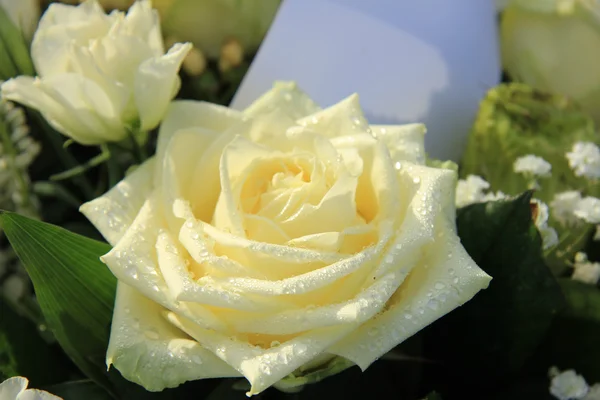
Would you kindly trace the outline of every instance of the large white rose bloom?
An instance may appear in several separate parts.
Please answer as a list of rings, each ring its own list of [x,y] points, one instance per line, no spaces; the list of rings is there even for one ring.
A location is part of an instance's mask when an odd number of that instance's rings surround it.
[[[156,155],[103,196],[83,205],[82,210],[114,247],[102,259],[119,280],[107,359],[128,379],[154,391],[195,379],[244,375],[252,385],[249,395],[259,393],[305,364],[341,355],[364,369],[389,350],[435,320],[470,299],[491,280],[469,257],[456,234],[454,195],[456,179],[454,171],[424,166],[423,125],[389,126],[367,125],[356,94],[323,111],[292,84],[280,83],[243,112],[201,102],[179,101],[172,104],[160,129]]]
[[[107,16],[96,0],[88,0],[78,6],[52,3],[42,17],[32,42],[31,53],[38,77],[21,76],[3,83],[1,93],[4,98],[18,102],[40,111],[52,126],[62,133],[83,144],[90,145],[123,140],[131,130],[147,131],[157,126],[164,115],[169,103],[179,89],[178,71],[183,60],[191,48],[191,44],[175,44],[165,55],[158,16],[148,0],[137,1],[126,14],[116,10]]]

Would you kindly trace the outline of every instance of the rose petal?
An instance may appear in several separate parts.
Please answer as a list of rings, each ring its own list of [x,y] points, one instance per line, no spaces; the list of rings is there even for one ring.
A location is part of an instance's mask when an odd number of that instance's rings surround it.
[[[320,134],[330,138],[361,133],[369,132],[369,125],[362,112],[358,94],[354,94],[330,107],[307,116],[297,121],[299,125],[309,127]]]
[[[117,292],[109,344],[106,361],[108,366],[113,364],[126,379],[144,386],[148,391],[157,391],[178,386],[183,382],[199,379],[222,377],[236,377],[240,374],[198,343],[164,319],[163,315],[167,310],[130,287],[119,281]]]
[[[294,120],[301,118],[321,110],[306,94],[299,89],[295,83],[291,82],[275,82],[272,89],[253,102],[249,107],[244,110],[244,115],[254,117],[263,114],[269,113],[276,109],[281,111]]]
[[[182,62],[193,46],[189,43],[184,44],[176,43],[165,55],[158,57],[154,57],[143,62],[139,67],[135,76],[134,93],[135,102],[138,110],[142,130],[150,130],[157,126],[162,119],[172,98],[174,97],[177,91],[179,83],[179,79],[178,72]]]
[[[160,56],[164,54],[164,49],[161,31],[158,11],[152,8],[152,4],[150,0],[135,1],[128,11],[123,24],[124,31],[129,35],[142,38],[147,45],[153,50],[154,56]]]
[[[241,123],[243,116],[240,112],[235,111],[226,107],[210,103],[185,100],[176,100],[170,104],[160,127],[159,131],[156,155],[157,160],[162,160],[165,156],[168,144],[177,131],[182,129],[201,128],[219,133],[223,132],[232,126]],[[156,179],[157,185],[162,184],[162,163],[157,164]],[[217,154],[217,169],[220,154]]]
[[[225,336],[216,332],[201,328],[184,318],[170,312],[168,317],[171,322],[194,338],[204,347],[211,351],[246,377],[252,386],[247,395],[258,394],[296,369],[322,354],[330,346],[356,327],[350,324],[342,326],[318,329],[296,337],[275,347],[264,349],[250,345],[246,342]]]
[[[9,378],[0,383],[0,399],[16,399],[17,395],[22,392],[26,389],[28,384],[28,378],[18,376]]]
[[[18,396],[16,400],[64,400],[59,397],[45,391],[34,389],[27,389]]]
[[[283,302],[276,303],[263,300],[254,296],[244,296],[234,290],[220,286],[208,276],[193,278],[190,273],[186,260],[185,251],[181,249],[175,240],[167,232],[163,232],[158,237],[157,246],[158,260],[163,276],[171,294],[175,300],[180,301],[192,302],[238,310],[253,312],[266,312],[280,310],[290,306],[290,304]]]
[[[6,99],[21,103],[29,107],[39,110],[53,127],[83,144],[91,145],[106,141],[117,141],[123,138],[126,133],[116,109],[104,90],[95,82],[81,75],[72,73],[65,73],[42,79],[22,76],[10,80],[2,85],[2,96]]]
[[[424,137],[426,130],[425,125],[421,124],[409,124],[405,125],[371,125],[372,132],[374,136],[385,144],[389,150],[392,160],[395,165],[401,165],[402,161],[408,161],[415,164],[425,165],[425,160]]]
[[[155,192],[144,203],[135,219],[123,236],[115,245],[112,250],[101,258],[118,280],[134,288],[150,299],[169,309],[179,312],[201,325],[215,329],[224,329],[223,325],[215,315],[205,307],[199,304],[180,302],[176,302],[169,294],[168,288],[162,276],[157,260],[156,247],[159,231],[163,228],[160,224],[160,210],[157,206],[158,200]]]
[[[56,3],[50,4],[42,16],[32,42],[31,49],[32,58],[37,72],[41,78],[69,72],[70,61],[67,55],[69,45],[73,39],[78,44],[86,44],[88,41],[107,34],[111,26],[119,16],[115,13],[107,15],[97,1],[86,1],[77,7]]]
[[[82,205],[80,210],[94,225],[111,245],[115,245],[121,238],[134,220],[142,206],[145,200],[150,194],[152,190],[152,181],[154,169],[154,159],[152,158],[141,165],[132,173],[126,176],[125,178],[103,195]]]
[[[349,300],[339,303],[333,303],[322,306],[297,309],[290,309],[267,316],[237,313],[235,321],[230,321],[235,332],[248,332],[258,334],[269,334],[274,335],[298,333],[315,329],[342,324],[350,324],[362,323],[370,319],[377,313],[382,310],[388,300],[396,291],[408,273],[398,272],[392,272],[374,281],[371,285]]]
[[[480,290],[487,287],[491,278],[474,263],[462,246],[452,227],[444,217],[440,217],[438,232],[444,232],[430,246],[423,248],[424,259],[420,265],[413,270],[397,292],[388,303],[388,310],[368,321],[350,335],[331,347],[329,351],[353,361],[364,370],[374,361],[403,341],[434,321],[471,299]]]

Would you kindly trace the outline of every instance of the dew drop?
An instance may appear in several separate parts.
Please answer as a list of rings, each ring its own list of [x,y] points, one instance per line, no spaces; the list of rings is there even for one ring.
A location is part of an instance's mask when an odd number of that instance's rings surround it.
[[[420,177],[414,177],[413,179],[413,183],[418,184],[420,183],[421,179]]]
[[[459,280],[458,276],[457,278],[456,276],[453,280],[454,285],[455,284],[458,284]]]
[[[402,167],[402,165],[399,161],[395,163],[394,166],[394,167],[396,170],[400,170]]]
[[[199,365],[203,363],[203,361],[201,357],[197,355],[193,355],[192,354],[191,359],[194,363],[199,364]]]
[[[440,282],[437,282],[434,286],[436,290],[441,290],[445,288],[445,284]]]

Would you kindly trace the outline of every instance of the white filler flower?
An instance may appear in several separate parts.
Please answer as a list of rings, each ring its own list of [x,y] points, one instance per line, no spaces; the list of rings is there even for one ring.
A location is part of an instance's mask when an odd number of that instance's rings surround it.
[[[564,191],[566,192],[561,192],[555,195],[550,205],[553,217],[563,226],[574,225],[580,222],[580,218],[575,215],[575,211],[582,199],[580,191]]]
[[[550,389],[550,393],[559,400],[583,400],[589,391],[589,386],[583,377],[579,375],[572,369],[561,372],[554,366],[550,371],[551,380]]]
[[[31,53],[38,77],[21,76],[3,83],[1,93],[6,98],[39,110],[54,128],[78,142],[87,145],[123,140],[131,129],[150,130],[159,124],[169,103],[179,89],[178,69],[191,47],[191,44],[175,44],[165,55],[158,16],[148,0],[137,1],[126,14],[117,11],[107,15],[96,0],[89,0],[76,7],[53,2],[42,17],[32,42]]]
[[[514,172],[526,175],[530,175],[540,177],[547,177],[551,175],[551,164],[542,158],[534,155],[526,155],[517,159],[513,165]]]
[[[600,178],[600,150],[596,144],[589,142],[578,142],[573,145],[572,151],[566,154],[570,167],[572,168],[576,176],[580,176],[593,179],[597,179]]]
[[[595,285],[600,279],[600,263],[595,263],[589,262],[586,254],[582,252],[578,252],[575,256],[575,261],[573,266],[574,270],[571,278],[578,281],[589,284]]]

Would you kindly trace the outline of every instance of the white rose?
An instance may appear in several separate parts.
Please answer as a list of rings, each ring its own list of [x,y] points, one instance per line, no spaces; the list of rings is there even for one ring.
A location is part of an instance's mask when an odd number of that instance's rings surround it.
[[[130,129],[148,130],[157,126],[179,87],[178,69],[191,47],[191,44],[175,44],[165,55],[157,12],[151,9],[150,1],[138,1],[132,6],[127,14],[116,12],[106,15],[96,0],[89,0],[78,6],[53,3],[43,15],[33,39],[31,51],[34,64],[39,76],[35,78],[23,76],[12,79],[3,84],[1,94],[6,98],[39,110],[57,130],[79,142],[88,145],[124,139]]]
[[[63,400],[59,397],[51,394],[45,391],[34,389],[26,389],[29,383],[27,378],[21,377],[12,377],[0,383],[0,399],[3,400]]]
[[[364,368],[405,339],[474,296],[490,279],[469,257],[456,234],[454,196],[455,172],[423,165],[423,125],[369,126],[364,118],[356,94],[323,111],[292,84],[279,83],[243,113],[203,102],[177,101],[172,104],[159,132],[157,155],[101,197],[83,205],[82,210],[114,247],[102,259],[119,280],[107,361],[117,367],[123,376],[154,392],[193,379],[244,375],[252,385],[250,394],[257,394],[315,358],[341,356]]]

